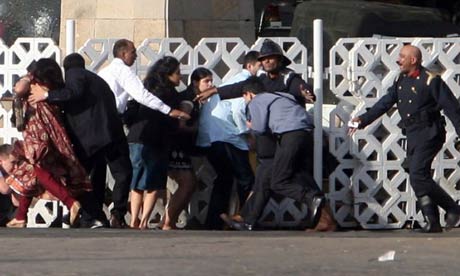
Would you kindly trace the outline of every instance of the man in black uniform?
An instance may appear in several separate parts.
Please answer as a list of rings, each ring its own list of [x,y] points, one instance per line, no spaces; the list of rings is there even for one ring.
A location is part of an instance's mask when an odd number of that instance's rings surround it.
[[[269,39],[265,39],[261,48],[259,58],[261,62],[264,72],[258,77],[263,84],[266,92],[284,92],[293,95],[296,101],[300,106],[305,107],[305,102],[314,102],[315,96],[312,92],[311,86],[307,84],[299,75],[287,67],[291,62],[284,54],[279,45]],[[271,134],[265,134],[256,136],[256,153],[258,161],[258,165],[256,171],[256,177],[253,189],[254,193],[246,202],[241,212],[242,217],[244,217],[245,223],[239,225],[226,219],[226,221],[230,226],[240,230],[250,230],[257,221],[270,196],[271,177],[273,160],[277,143],[275,137]],[[243,88],[249,81],[243,81],[237,83],[212,89],[204,92],[197,96],[198,100],[205,99],[214,93],[218,93],[221,99],[235,98],[243,95]],[[324,197],[307,198],[305,201],[308,207],[308,219],[310,227],[314,227],[322,213],[324,205]],[[313,159],[313,153],[311,153],[311,159]],[[313,168],[305,168],[309,171]]]
[[[406,45],[400,51],[398,62],[401,72],[399,77],[388,91],[369,111],[350,121],[359,123],[358,128],[364,128],[390,109],[396,103],[402,121],[398,124],[403,130],[407,138],[407,160],[410,183],[415,192],[420,207],[427,224],[421,229],[425,232],[442,232],[439,220],[438,205],[447,212],[446,219],[446,231],[456,226],[460,219],[460,208],[452,198],[432,179],[431,166],[433,160],[444,144],[446,135],[444,118],[440,114],[441,107],[455,127],[456,133],[460,135],[460,105],[451,91],[441,78],[431,73],[421,66],[421,52],[416,46]],[[350,128],[349,135],[353,134],[357,128]]]

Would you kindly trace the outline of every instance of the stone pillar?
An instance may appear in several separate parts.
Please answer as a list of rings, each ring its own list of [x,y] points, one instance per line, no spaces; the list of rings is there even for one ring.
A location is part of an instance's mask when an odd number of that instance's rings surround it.
[[[193,46],[203,37],[240,37],[246,44],[251,45],[255,40],[254,5],[254,1],[247,0],[169,0],[169,33],[171,37],[183,37]]]
[[[246,43],[250,44],[254,42],[254,6],[253,1],[247,0],[121,0],[61,0],[61,21],[60,48],[65,50],[65,20],[74,18],[76,22],[76,49],[80,48],[89,38],[126,38],[134,41],[135,45],[139,45],[145,38],[164,38],[169,32],[169,37],[183,37],[193,46],[203,37],[241,37]]]

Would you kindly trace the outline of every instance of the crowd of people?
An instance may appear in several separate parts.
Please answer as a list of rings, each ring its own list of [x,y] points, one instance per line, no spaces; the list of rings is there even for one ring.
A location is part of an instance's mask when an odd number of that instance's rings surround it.
[[[260,51],[248,51],[244,57],[242,71],[218,88],[213,85],[213,74],[208,68],[198,67],[191,73],[188,87],[180,92],[176,90],[182,79],[179,60],[171,56],[164,56],[155,62],[142,82],[131,68],[137,57],[134,43],[122,38],[114,44],[112,62],[96,74],[85,69],[85,59],[77,53],[66,56],[63,62],[65,82],[60,67],[53,59],[44,58],[32,63],[27,69],[28,73],[17,82],[14,88],[15,98],[13,122],[23,135],[23,141],[0,145],[0,193],[11,193],[13,200],[18,207],[14,218],[7,223],[7,227],[26,227],[27,211],[33,197],[58,198],[69,208],[69,214],[64,219],[73,227],[97,228],[102,227],[147,229],[156,200],[164,196],[168,176],[176,181],[179,187],[168,199],[162,220],[158,227],[163,230],[175,229],[180,212],[188,205],[198,183],[190,159],[197,154],[206,156],[216,173],[205,223],[207,229],[221,229],[252,230],[258,227],[257,222],[272,193],[291,198],[307,205],[307,214],[300,227],[321,231],[334,231],[336,227],[323,193],[312,177],[313,155],[312,117],[305,109],[305,104],[316,100],[311,87],[297,74],[287,67],[291,62],[276,43],[269,39],[265,40]],[[104,212],[107,166],[115,180],[112,196],[113,207],[108,219]],[[237,188],[240,216],[227,215],[234,180]],[[256,154],[257,164],[254,174],[248,154],[253,148]],[[124,220],[129,209],[131,216],[130,222]]]
[[[297,74],[287,67],[291,62],[276,43],[266,38],[260,51],[250,51],[245,54],[241,72],[219,87],[213,86],[213,72],[201,66],[192,71],[188,87],[180,92],[176,90],[182,79],[179,60],[171,56],[163,56],[150,68],[143,83],[131,68],[137,57],[133,42],[122,38],[113,45],[114,60],[97,74],[85,69],[85,59],[77,53],[68,55],[63,62],[65,81],[60,66],[52,59],[43,58],[29,65],[26,74],[15,83],[12,122],[22,134],[24,140],[0,146],[0,193],[9,195],[16,208],[13,218],[6,223],[7,228],[26,228],[28,209],[34,197],[60,200],[70,210],[62,220],[73,227],[97,228],[101,227],[147,229],[156,200],[164,197],[168,176],[176,181],[179,187],[168,199],[159,229],[166,230],[175,229],[180,213],[188,204],[198,184],[191,160],[194,155],[206,156],[216,174],[209,202],[205,229],[231,229],[249,231],[259,228],[258,221],[271,195],[277,194],[307,205],[307,213],[299,227],[317,231],[334,231],[337,227],[323,193],[313,178],[313,124],[311,115],[305,110],[305,104],[316,101],[311,87]],[[442,107],[460,135],[460,105],[442,78],[421,67],[421,51],[416,47],[407,45],[402,48],[398,60],[401,73],[387,93],[368,111],[351,120],[349,134],[353,135],[357,129],[366,127],[396,104],[402,119],[399,125],[408,138],[407,160],[403,164],[408,173],[425,221],[422,232],[442,232],[438,206],[446,210],[445,229],[449,230],[460,222],[460,207],[432,178],[430,168],[433,160],[445,141],[445,119],[439,112]],[[104,212],[107,166],[115,181],[111,198],[113,205],[109,219]],[[233,182],[237,189],[239,215],[228,215]],[[255,150],[257,163],[254,174],[249,158],[250,150]],[[131,216],[130,222],[124,220],[129,209]]]

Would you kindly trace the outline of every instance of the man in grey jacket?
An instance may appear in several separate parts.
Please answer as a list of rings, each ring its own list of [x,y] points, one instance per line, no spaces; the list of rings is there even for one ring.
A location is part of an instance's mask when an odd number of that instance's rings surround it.
[[[257,77],[248,79],[243,89],[245,100],[248,104],[249,120],[250,127],[256,135],[265,135],[270,132],[275,138],[276,142],[275,154],[270,167],[272,170],[256,171],[256,183],[258,178],[271,178],[269,187],[259,187],[253,191],[255,197],[257,193],[270,191],[293,199],[308,206],[308,212],[306,221],[308,229],[315,227],[321,215],[321,211],[325,204],[324,196],[311,174],[313,163],[313,121],[311,115],[297,103],[296,99],[291,94],[280,92],[266,93],[262,83]],[[258,218],[264,208],[254,208],[243,215],[245,222],[241,223],[225,220],[231,227],[240,230],[250,230],[256,221],[247,218]]]

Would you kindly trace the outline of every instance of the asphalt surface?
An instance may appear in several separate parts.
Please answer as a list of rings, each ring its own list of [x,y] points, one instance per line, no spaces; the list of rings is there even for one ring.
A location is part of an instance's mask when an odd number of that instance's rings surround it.
[[[308,233],[300,231],[264,231],[252,232],[175,230],[177,231],[96,229],[4,229],[0,230],[0,275],[393,275],[460,275],[459,247],[460,243],[460,229],[440,234],[420,234],[408,230],[388,231],[353,231],[329,233]],[[390,251],[395,251],[393,260],[382,262],[377,259]]]

